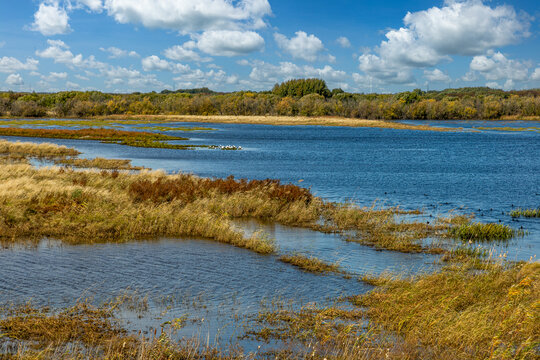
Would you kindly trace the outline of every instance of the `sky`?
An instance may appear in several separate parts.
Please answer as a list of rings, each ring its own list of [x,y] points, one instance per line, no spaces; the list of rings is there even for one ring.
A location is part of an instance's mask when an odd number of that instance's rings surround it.
[[[205,87],[218,91],[269,90],[277,83],[294,78],[323,78],[330,87],[352,92],[397,92],[415,89],[436,90],[452,87],[487,86],[506,90],[540,88],[540,4],[538,0],[442,0],[438,1],[294,0],[0,0],[0,90],[51,92],[67,90],[117,92],[144,92]]]

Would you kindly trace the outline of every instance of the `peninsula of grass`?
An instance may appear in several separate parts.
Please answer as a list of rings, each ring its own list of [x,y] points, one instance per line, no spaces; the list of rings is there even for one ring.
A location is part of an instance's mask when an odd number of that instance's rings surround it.
[[[78,129],[74,130],[70,129],[41,129],[19,128],[10,127],[6,128],[0,127],[0,136],[8,136],[63,139],[92,140],[104,143],[112,143],[134,147],[175,149],[182,150],[209,147],[204,145],[176,145],[168,143],[168,141],[185,141],[190,139],[185,138],[149,132],[127,131],[101,128],[97,129],[93,128]]]
[[[340,269],[338,264],[328,264],[321,260],[317,258],[313,257],[308,257],[303,255],[297,254],[291,255],[283,255],[278,259],[282,262],[287,263],[299,268],[305,271],[313,273],[341,273]]]
[[[540,218],[540,208],[525,209],[519,208],[510,212],[510,216],[514,218],[524,217],[527,218]]]
[[[246,238],[230,222],[235,219],[248,218],[323,231],[340,233],[348,240],[379,249],[406,252],[445,253],[438,241],[423,244],[425,238],[445,240],[449,231],[455,232],[463,240],[466,236],[465,230],[459,227],[464,221],[462,217],[432,223],[404,221],[401,216],[411,214],[398,208],[362,208],[352,204],[338,204],[325,201],[312,195],[310,191],[292,184],[281,184],[278,180],[208,179],[182,174],[167,175],[163,172],[143,170],[137,173],[121,172],[116,170],[135,170],[128,161],[100,159],[77,159],[63,154],[76,154],[75,150],[50,144],[13,143],[1,142],[0,147],[7,159],[0,161],[0,239],[6,242],[24,241],[30,239],[39,240],[45,237],[61,239],[70,243],[87,243],[111,241],[124,241],[162,237],[203,237],[264,253],[272,253],[276,246],[265,237]],[[58,155],[57,163],[78,167],[112,168],[113,172],[77,171],[67,168],[34,168],[28,164],[26,157],[49,158],[53,155]]]

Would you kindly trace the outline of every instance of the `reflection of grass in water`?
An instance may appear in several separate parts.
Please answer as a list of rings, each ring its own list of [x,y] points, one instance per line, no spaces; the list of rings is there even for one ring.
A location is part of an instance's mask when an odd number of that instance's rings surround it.
[[[498,131],[509,131],[522,132],[527,131],[536,132],[540,132],[540,127],[474,127],[474,128],[479,130]]]

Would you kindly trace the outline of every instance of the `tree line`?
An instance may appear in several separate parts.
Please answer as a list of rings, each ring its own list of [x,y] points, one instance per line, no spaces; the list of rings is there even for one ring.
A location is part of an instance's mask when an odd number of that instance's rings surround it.
[[[419,89],[393,94],[371,94],[349,93],[339,89],[329,90],[325,82],[319,79],[300,79],[278,84],[270,91],[257,92],[245,91],[226,93],[217,93],[205,88],[147,93],[113,94],[94,91],[81,92],[75,91],[52,93],[32,93],[4,92],[0,93],[0,116],[9,117],[77,117],[81,118],[112,115],[237,115],[328,116],[369,119],[397,120],[402,119],[437,120],[464,119],[499,119],[503,117],[521,117],[540,116],[540,89],[516,91],[506,91],[482,87],[453,89],[426,92]]]

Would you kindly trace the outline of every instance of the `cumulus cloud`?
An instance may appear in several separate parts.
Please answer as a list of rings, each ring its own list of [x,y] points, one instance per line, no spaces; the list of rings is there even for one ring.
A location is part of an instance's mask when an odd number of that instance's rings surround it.
[[[486,55],[475,56],[470,63],[470,70],[479,73],[487,80],[493,81],[504,80],[524,81],[528,79],[528,71],[529,67],[526,63],[506,58],[502,53],[491,51]]]
[[[67,81],[66,84],[66,88],[71,90],[71,89],[75,90],[80,89],[80,85],[76,83],[69,81]]]
[[[451,77],[444,73],[440,70],[439,69],[436,69],[432,70],[425,70],[424,72],[424,76],[428,81],[435,82],[449,82],[452,80]]]
[[[303,31],[297,31],[295,36],[289,39],[284,35],[278,33],[274,34],[274,38],[279,47],[294,58],[297,58],[312,62],[317,60],[320,53],[324,50],[324,46],[321,40],[312,34],[310,35]]]
[[[433,7],[427,10],[407,14],[404,19],[404,27],[391,30],[385,34],[386,38],[379,46],[374,49],[374,54],[367,52],[359,57],[360,69],[379,79],[392,83],[403,83],[406,77],[412,77],[410,69],[432,67],[444,61],[450,61],[453,55],[477,56],[495,48],[515,43],[524,37],[529,36],[530,18],[524,14],[518,15],[511,6],[502,6],[490,7],[481,0],[446,0],[443,7]]]
[[[12,73],[16,71],[28,70],[29,71],[36,71],[38,67],[39,61],[31,58],[26,59],[24,63],[17,59],[13,57],[0,57],[0,73]]]
[[[34,21],[31,26],[31,30],[39,32],[45,36],[50,36],[54,35],[65,34],[71,31],[69,24],[69,17],[65,9],[61,7],[58,1],[45,1],[39,5],[38,11],[34,14]]]
[[[180,73],[188,71],[190,69],[188,65],[184,65],[179,63],[173,63],[166,60],[162,59],[155,55],[153,55],[142,59],[142,65],[144,71],[167,71],[175,73]]]
[[[336,40],[339,45],[344,48],[350,48],[351,46],[351,44],[348,38],[343,36],[341,37],[340,37]]]
[[[40,51],[36,51],[36,55],[40,57],[53,59],[55,63],[61,63],[71,68],[78,67],[76,68],[97,69],[102,69],[107,66],[107,64],[97,61],[93,55],[85,59],[82,54],[75,55],[69,50],[69,46],[60,40],[46,40],[49,46],[47,49]]]
[[[155,75],[151,74],[141,74],[138,70],[130,69],[123,67],[110,67],[101,71],[101,75],[106,76],[106,85],[109,87],[123,85],[129,86],[133,90],[138,90],[152,88],[165,88],[165,84],[157,79]]]
[[[488,50],[517,42],[521,38],[530,35],[528,31],[530,20],[525,16],[519,16],[511,6],[498,6],[494,8],[484,5],[482,0],[469,0],[465,1],[451,0],[446,0],[443,8],[436,7],[423,11],[407,14],[403,22],[414,32],[418,40],[425,43],[440,54],[478,55]]]
[[[169,48],[164,51],[164,56],[171,60],[180,61],[207,62],[212,60],[209,58],[202,58],[196,51],[192,50],[195,45],[196,48],[196,42],[191,41],[181,45],[177,45]]]
[[[253,52],[262,50],[265,44],[264,40],[258,33],[251,31],[223,30],[217,31],[205,31],[199,38],[198,36],[197,45],[198,49],[208,54],[216,56],[236,56],[245,55]]]
[[[12,74],[8,76],[5,82],[8,85],[15,86],[19,86],[25,84],[21,75],[17,73],[18,74]]]
[[[415,81],[410,69],[402,66],[397,66],[387,59],[378,56],[374,54],[364,54],[359,57],[359,68],[364,72],[370,75],[370,77],[374,77],[386,83],[401,84],[411,84]]]
[[[139,57],[139,55],[137,52],[124,50],[116,47],[111,47],[105,48],[101,47],[100,49],[101,51],[109,53],[109,58],[113,58],[113,59],[117,58],[128,57]]]
[[[192,32],[212,30],[235,30],[248,27],[253,28],[260,28],[264,26],[264,17],[271,14],[271,7],[267,0],[242,0],[233,2],[229,0],[140,0],[136,1],[130,0],[105,0],[105,7],[110,15],[117,21],[121,23],[128,23],[141,24],[146,27],[178,30],[182,32]]]

